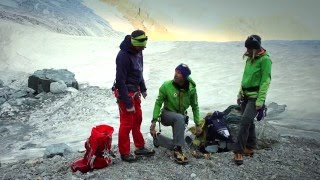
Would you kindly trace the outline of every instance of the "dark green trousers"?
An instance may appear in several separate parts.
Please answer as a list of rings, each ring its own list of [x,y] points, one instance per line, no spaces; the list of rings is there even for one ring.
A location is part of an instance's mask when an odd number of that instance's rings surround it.
[[[255,128],[254,119],[257,114],[255,102],[256,102],[256,99],[248,99],[241,104],[242,117],[241,119],[240,128],[238,133],[237,140],[235,148],[235,152],[243,152],[244,148],[254,149],[256,148],[256,144],[257,142]]]

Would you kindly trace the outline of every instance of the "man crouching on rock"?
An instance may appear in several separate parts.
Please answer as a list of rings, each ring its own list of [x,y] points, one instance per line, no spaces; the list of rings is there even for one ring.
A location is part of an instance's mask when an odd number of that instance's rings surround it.
[[[199,109],[197,97],[196,86],[195,82],[189,77],[191,71],[186,64],[181,64],[176,67],[175,71],[174,80],[165,81],[162,85],[159,90],[159,94],[156,100],[153,112],[153,116],[152,123],[150,127],[150,132],[156,139],[157,133],[155,127],[159,117],[161,118],[161,124],[165,126],[172,126],[173,134],[173,154],[175,161],[179,164],[188,164],[188,159],[183,153],[182,148],[185,143],[184,136],[186,125],[186,112],[187,108],[191,105],[196,126],[196,133],[200,135],[202,130],[199,124]],[[163,108],[161,110],[162,104],[164,104]]]
[[[142,134],[140,130],[142,121],[141,100],[141,93],[144,98],[147,96],[146,87],[143,76],[143,57],[142,52],[146,45],[148,39],[143,30],[135,30],[131,35],[127,35],[121,44],[119,52],[116,59],[116,81],[113,90],[118,101],[120,117],[120,123],[118,141],[118,145],[122,160],[128,162],[133,162],[137,160],[136,156],[151,156],[155,154],[155,151],[145,148],[145,142]],[[134,155],[130,154],[130,138],[129,136],[131,130],[136,149]]]

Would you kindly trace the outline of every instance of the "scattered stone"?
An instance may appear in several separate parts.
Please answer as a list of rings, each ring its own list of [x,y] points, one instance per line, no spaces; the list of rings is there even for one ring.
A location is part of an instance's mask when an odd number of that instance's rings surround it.
[[[0,114],[1,115],[5,114],[11,116],[15,113],[13,112],[17,112],[18,110],[17,108],[12,106],[7,102],[5,102],[5,103],[1,105],[1,109]]]
[[[80,91],[72,87],[68,87],[67,90],[69,92],[74,93],[78,93]]]
[[[6,100],[6,99],[2,97],[0,97],[0,106],[7,101]]]
[[[21,106],[23,103],[25,99],[23,98],[19,98],[21,99],[16,99],[16,100],[15,104],[19,106]]]
[[[28,143],[24,145],[19,149],[22,150],[30,148],[33,148],[37,146],[36,144],[32,143]]]
[[[51,158],[57,155],[62,156],[63,156],[72,152],[72,149],[67,145],[63,143],[58,143],[60,144],[53,144],[48,146],[45,150],[44,157],[47,158]]]
[[[29,141],[31,138],[31,136],[30,135],[27,135],[22,138],[24,142],[25,141]]]
[[[9,131],[8,128],[4,127],[0,127],[0,133],[8,132]]]
[[[190,176],[191,178],[195,178],[197,175],[194,173],[193,172]]]
[[[14,99],[23,98],[21,97],[26,97],[30,94],[26,91],[22,90],[19,90],[17,91],[12,95]]]
[[[54,93],[55,94],[62,93],[66,92],[67,88],[67,86],[64,82],[60,80],[61,81],[56,82],[52,82],[50,85],[50,92]]]
[[[43,163],[43,159],[42,158],[39,158],[35,159],[28,160],[24,163],[32,166],[33,166],[37,164],[39,164]]]

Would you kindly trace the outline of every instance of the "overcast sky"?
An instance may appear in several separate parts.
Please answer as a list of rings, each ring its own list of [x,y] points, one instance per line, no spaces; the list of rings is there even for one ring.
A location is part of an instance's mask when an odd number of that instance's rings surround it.
[[[259,34],[268,39],[282,39],[286,40],[305,39],[320,39],[320,25],[319,16],[320,0],[246,0],[187,0],[163,0],[159,1],[147,0],[123,0],[119,1],[111,0],[102,0],[109,6],[116,6],[117,11],[121,14],[126,14],[123,19],[128,19],[128,16],[139,22],[143,22],[143,26],[131,22],[135,28],[147,29],[153,37],[168,37],[179,40],[193,40],[191,39],[225,41],[240,40],[249,34]],[[113,24],[121,24],[118,19],[108,19]],[[168,31],[172,36],[164,36],[165,31]],[[115,29],[120,29],[126,32],[126,28],[118,28],[114,26]],[[140,17],[137,15],[139,7],[141,11]],[[99,5],[100,10],[105,8]],[[91,5],[95,2],[91,0]],[[101,12],[108,13],[102,10]],[[153,24],[158,23],[158,26]],[[165,27],[165,30],[160,29]],[[97,2],[95,4],[101,4]]]

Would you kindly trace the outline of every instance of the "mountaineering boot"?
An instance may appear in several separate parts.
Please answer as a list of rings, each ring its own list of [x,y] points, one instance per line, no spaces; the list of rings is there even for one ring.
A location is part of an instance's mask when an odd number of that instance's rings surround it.
[[[188,163],[188,159],[183,153],[181,147],[175,147],[174,150],[173,154],[174,156],[175,162],[179,164],[184,165]]]
[[[153,149],[151,150],[144,147],[140,148],[137,148],[134,152],[135,155],[140,156],[148,156],[146,157],[151,156],[152,156],[156,153],[155,152]]]
[[[254,150],[252,149],[245,148],[243,152],[243,155],[246,156],[253,156],[254,154]]]
[[[127,155],[121,155],[122,162],[123,161],[131,163],[134,162],[138,160],[136,156],[131,154]]]
[[[241,153],[234,153],[234,160],[237,165],[242,165],[243,163],[243,157]]]

